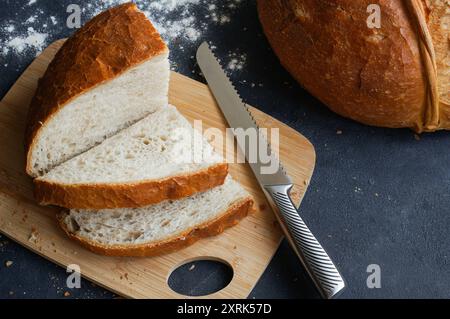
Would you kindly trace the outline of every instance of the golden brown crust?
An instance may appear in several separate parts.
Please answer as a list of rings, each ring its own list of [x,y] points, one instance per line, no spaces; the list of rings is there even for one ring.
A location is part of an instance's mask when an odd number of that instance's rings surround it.
[[[42,205],[55,205],[67,208],[78,209],[99,209],[122,208],[135,208],[158,203],[165,200],[172,199],[177,199],[190,196],[196,193],[205,191],[209,189],[223,184],[228,172],[228,164],[218,164],[196,173],[178,176],[156,181],[143,181],[135,184],[58,184],[46,181],[38,178],[34,180],[35,187],[34,191],[35,199]]]
[[[167,47],[157,31],[143,13],[138,10],[135,4],[127,3],[108,10],[96,16],[65,42],[52,61],[43,77],[39,82],[37,90],[30,106],[25,137],[25,146],[27,154],[27,173],[31,175],[32,167],[30,167],[32,147],[38,137],[40,129],[61,109],[69,102],[86,91],[114,78],[129,69],[167,51]]]
[[[98,254],[110,256],[147,257],[170,253],[184,248],[194,243],[200,239],[220,234],[226,229],[235,225],[253,211],[253,199],[249,197],[235,204],[222,215],[214,220],[210,221],[187,230],[181,234],[166,240],[154,243],[131,245],[106,245],[97,243],[78,236],[70,231],[64,222],[65,212],[58,215],[59,224],[69,237],[93,252]]]
[[[450,26],[450,0],[422,0],[424,6],[428,14],[427,19],[428,28],[430,32],[433,42],[436,59],[438,82],[439,80],[439,95],[440,99],[439,103],[441,126],[446,129],[450,129],[450,29],[445,26]]]
[[[378,1],[382,14],[381,29],[369,29],[366,24],[368,16],[366,9],[374,1],[368,0],[355,1],[351,0],[321,1],[311,0],[258,0],[259,16],[268,39],[281,62],[294,77],[313,94],[337,113],[369,125],[389,127],[408,127],[420,131],[424,129],[424,107],[427,98],[427,79],[422,60],[416,26],[413,22],[403,0]],[[441,120],[439,128],[450,128],[450,122]]]

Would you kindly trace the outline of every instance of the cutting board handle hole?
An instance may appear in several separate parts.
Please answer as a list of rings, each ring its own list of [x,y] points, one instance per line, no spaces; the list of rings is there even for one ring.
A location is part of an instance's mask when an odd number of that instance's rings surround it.
[[[192,296],[197,297],[210,295],[223,289],[229,285],[233,278],[234,273],[233,269],[229,263],[218,258],[208,257],[198,257],[198,258],[185,261],[178,265],[170,274],[167,281],[169,287],[177,293],[186,296]]]

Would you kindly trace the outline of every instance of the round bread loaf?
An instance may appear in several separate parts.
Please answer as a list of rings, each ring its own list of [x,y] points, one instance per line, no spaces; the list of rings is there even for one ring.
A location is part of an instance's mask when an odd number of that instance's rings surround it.
[[[395,128],[408,127],[418,132],[450,129],[450,0],[264,0],[258,0],[259,16],[267,37],[280,61],[299,83],[338,114],[369,125]],[[379,28],[370,24],[375,4],[381,13]]]

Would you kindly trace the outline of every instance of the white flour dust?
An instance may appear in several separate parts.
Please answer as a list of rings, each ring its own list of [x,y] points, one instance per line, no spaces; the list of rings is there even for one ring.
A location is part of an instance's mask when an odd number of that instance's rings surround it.
[[[146,15],[152,22],[161,34],[164,39],[170,44],[174,41],[187,42],[194,42],[200,39],[207,29],[209,24],[225,24],[231,22],[231,16],[233,12],[243,0],[156,0],[152,1],[142,0],[134,0],[136,4]],[[82,10],[93,16],[108,8],[118,4],[128,2],[128,0],[106,0],[102,1],[95,1],[86,5]],[[206,13],[200,17],[197,15],[200,10]]]
[[[3,55],[7,55],[11,50],[15,53],[19,54],[23,53],[26,49],[32,48],[36,51],[41,51],[46,44],[48,34],[43,33],[36,31],[33,27],[29,27],[26,32],[26,33],[19,36],[9,38],[2,47],[3,47],[2,52]],[[10,25],[5,28],[8,32],[14,32],[15,26]]]
[[[247,54],[241,54],[234,52],[229,52],[227,56],[227,58],[229,61],[227,65],[227,69],[230,71],[238,71],[242,70],[245,66],[247,58]]]
[[[153,23],[171,48],[183,51],[184,47],[198,44],[204,40],[209,29],[215,26],[220,27],[230,23],[243,0],[135,0],[137,5]],[[0,22],[0,60],[6,61],[9,54],[22,56],[36,55],[40,52],[52,41],[56,40],[65,28],[65,20],[68,14],[64,12],[57,16],[52,16],[39,7],[39,0],[31,0],[23,6],[23,12],[31,12],[27,17],[18,13],[13,19]],[[83,23],[102,11],[114,6],[129,1],[127,0],[93,0],[80,5]],[[235,53],[228,53],[226,65],[229,71],[237,71],[243,69],[247,56]]]

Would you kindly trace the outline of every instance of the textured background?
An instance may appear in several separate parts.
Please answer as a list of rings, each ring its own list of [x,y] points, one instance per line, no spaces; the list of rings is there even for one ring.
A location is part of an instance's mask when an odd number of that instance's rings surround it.
[[[449,246],[450,170],[450,135],[446,132],[422,135],[419,140],[410,130],[391,130],[366,127],[342,118],[332,113],[295,83],[279,64],[262,33],[257,17],[255,1],[241,0],[234,9],[235,0],[219,1],[203,1],[189,9],[197,24],[202,26],[202,35],[191,42],[170,37],[171,57],[173,69],[203,82],[192,56],[201,40],[211,41],[216,47],[216,53],[226,65],[234,57],[246,56],[242,69],[228,71],[246,102],[257,107],[301,132],[316,146],[317,166],[310,188],[301,207],[301,212],[310,227],[335,261],[349,285],[342,298],[450,297]],[[0,298],[47,297],[64,298],[64,292],[71,292],[69,297],[92,298],[110,298],[114,295],[83,280],[82,289],[70,290],[64,288],[66,275],[64,270],[1,236],[0,241]],[[0,53],[10,38],[25,33],[29,25],[24,21],[37,13],[38,19],[31,24],[35,30],[44,30],[48,34],[46,44],[73,33],[65,26],[67,4],[74,3],[84,8],[83,21],[87,20],[96,9],[108,6],[115,1],[70,1],[38,0],[30,6],[28,1],[0,1]],[[299,263],[284,241],[250,298],[312,298],[317,296]],[[199,264],[193,269],[188,265],[173,276],[171,283],[192,294],[197,294],[223,282],[226,275],[221,268],[206,264]],[[0,55],[0,97],[2,97],[36,55],[36,50],[29,48],[20,53],[12,51]],[[366,285],[368,264],[378,264],[381,268],[382,289],[368,289]],[[206,4],[216,4],[219,11],[231,19],[225,23],[214,22],[205,12]],[[10,24],[16,25],[14,32],[7,31]],[[51,25],[51,15],[60,23]],[[14,261],[9,268],[4,264],[7,260]],[[167,18],[159,15],[157,19],[161,22]]]

